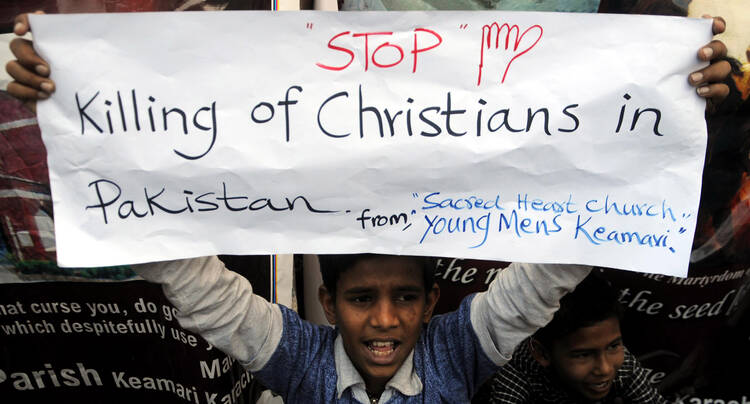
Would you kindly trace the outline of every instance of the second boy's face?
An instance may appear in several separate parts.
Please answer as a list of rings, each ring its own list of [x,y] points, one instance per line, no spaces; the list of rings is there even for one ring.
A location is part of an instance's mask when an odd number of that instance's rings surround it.
[[[566,385],[590,400],[598,400],[604,398],[611,390],[617,370],[621,367],[624,360],[624,348],[618,318],[611,318],[587,327],[582,328],[562,339],[555,342],[551,353],[551,366]]]
[[[438,294],[437,289],[431,289],[426,297],[422,271],[413,260],[399,257],[385,256],[359,261],[354,267],[343,272],[338,280],[335,302],[324,298],[323,302],[329,321],[338,325],[346,352],[370,389],[383,386],[397,371],[414,347],[420,335],[422,324],[430,319]]]

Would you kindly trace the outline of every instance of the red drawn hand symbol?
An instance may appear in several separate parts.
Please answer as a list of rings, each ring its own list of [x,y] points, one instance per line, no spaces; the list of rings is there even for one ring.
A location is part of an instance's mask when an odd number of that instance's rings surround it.
[[[521,33],[518,25],[510,25],[506,23],[499,25],[496,21],[491,24],[482,26],[482,38],[477,86],[481,85],[485,50],[499,50],[505,52],[509,52],[512,56],[505,67],[500,83],[504,83],[509,69],[511,65],[515,60],[529,51],[539,42],[543,34],[543,28],[539,25],[532,25]],[[533,33],[524,41],[526,34],[532,31],[538,35],[535,38]],[[502,31],[505,31],[504,42],[500,40]],[[515,38],[511,39],[511,34],[515,34]],[[493,45],[493,31],[495,40]],[[522,41],[525,47],[521,48]]]

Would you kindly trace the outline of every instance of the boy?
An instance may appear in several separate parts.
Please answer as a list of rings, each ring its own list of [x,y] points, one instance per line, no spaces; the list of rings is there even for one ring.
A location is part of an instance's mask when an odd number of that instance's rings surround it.
[[[578,285],[575,290],[561,299],[560,308],[551,322],[518,346],[512,359],[482,388],[474,402],[507,403],[519,404],[530,403],[647,403],[661,404],[667,402],[648,381],[647,374],[632,354],[624,347],[620,327],[622,309],[619,304],[616,291],[605,281],[592,273]]]
[[[431,278],[432,266],[424,258],[365,254],[340,256],[322,256],[321,264],[324,280],[319,296],[328,319],[336,328],[309,324],[285,307],[271,304],[253,293],[246,279],[226,269],[216,257],[140,265],[136,269],[143,278],[163,285],[165,294],[180,311],[180,322],[186,328],[197,331],[210,343],[236,358],[265,385],[288,402],[358,402],[362,403],[467,402],[482,382],[507,361],[518,343],[551,319],[560,298],[586,276],[590,268],[571,266],[514,264],[497,277],[488,291],[465,299],[458,311],[432,319],[432,312],[440,291]]]

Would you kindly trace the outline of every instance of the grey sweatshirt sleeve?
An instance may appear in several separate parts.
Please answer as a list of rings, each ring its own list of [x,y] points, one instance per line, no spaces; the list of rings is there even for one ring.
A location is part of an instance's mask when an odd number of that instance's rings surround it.
[[[144,279],[162,285],[165,295],[179,311],[177,319],[184,328],[199,334],[211,344],[236,359],[251,371],[258,371],[267,363],[278,345],[282,334],[283,322],[279,307],[254,294],[250,283],[242,276],[225,268],[224,264],[215,256],[191,259],[145,264],[134,266],[134,270]]]
[[[503,365],[510,359],[515,348],[521,341],[549,322],[559,307],[559,300],[566,294],[574,289],[590,272],[591,266],[552,264],[525,264],[513,263],[499,274],[491,284],[487,292],[481,293],[474,297],[471,306],[471,323],[484,351],[495,364]]]

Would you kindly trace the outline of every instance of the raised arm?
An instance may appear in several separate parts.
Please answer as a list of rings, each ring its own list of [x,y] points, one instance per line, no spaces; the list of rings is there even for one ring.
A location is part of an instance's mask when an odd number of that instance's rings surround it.
[[[254,294],[250,283],[242,276],[225,268],[224,264],[216,257],[199,258],[137,265],[133,268],[144,279],[162,285],[165,295],[179,311],[177,318],[183,327],[199,334],[214,346],[238,360],[244,366],[251,371],[258,371],[267,363],[280,341],[283,327],[281,311],[279,307]]]
[[[496,365],[503,365],[510,359],[515,348],[524,339],[549,322],[559,307],[559,300],[589,274],[591,266],[552,264],[525,264],[513,263],[499,274],[491,284],[487,292],[477,294],[471,304],[471,323],[485,353]]]

